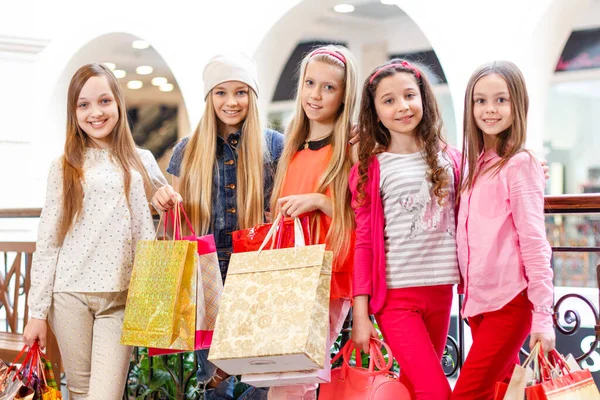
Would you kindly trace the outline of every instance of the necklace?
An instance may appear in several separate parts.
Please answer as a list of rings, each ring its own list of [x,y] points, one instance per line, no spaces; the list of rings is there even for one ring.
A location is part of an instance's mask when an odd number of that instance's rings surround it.
[[[330,134],[322,139],[310,141],[308,139],[304,141],[304,143],[300,146],[299,151],[302,150],[308,149],[314,151],[318,150],[326,146],[331,143],[332,138],[332,134]]]

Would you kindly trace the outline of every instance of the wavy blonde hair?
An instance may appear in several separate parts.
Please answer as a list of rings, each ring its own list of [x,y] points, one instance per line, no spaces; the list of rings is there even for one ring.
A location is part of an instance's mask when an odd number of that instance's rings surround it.
[[[145,167],[138,153],[127,119],[126,107],[124,97],[117,79],[109,69],[102,64],[95,63],[84,65],[77,70],[69,83],[67,98],[67,115],[66,138],[62,160],[63,181],[61,217],[59,221],[57,245],[62,245],[66,236],[82,211],[84,194],[82,184],[85,179],[83,167],[86,147],[91,147],[93,143],[79,125],[76,113],[79,95],[86,82],[93,77],[105,77],[117,104],[119,118],[111,134],[111,154],[116,162],[123,172],[124,190],[128,206],[130,206],[130,198],[131,174],[133,170],[138,171],[142,176],[147,199],[151,198],[152,184]]]
[[[212,99],[212,90],[207,99],[203,116],[188,143],[185,150],[181,168],[180,193],[183,199],[183,204],[189,215],[192,224],[197,234],[204,235],[210,231],[212,215],[213,180],[214,174],[218,173],[216,165],[216,151],[218,131],[218,120]],[[257,94],[250,88],[248,94],[249,99],[247,116],[242,125],[240,140],[237,149],[238,156],[236,189],[238,224],[240,229],[246,229],[264,222],[264,187],[263,174],[266,149],[264,134],[258,107]]]
[[[344,92],[343,100],[335,120],[332,138],[332,156],[317,186],[316,191],[324,194],[329,188],[332,195],[333,213],[332,222],[326,238],[326,243],[336,256],[336,266],[341,266],[350,253],[351,234],[354,227],[354,215],[350,206],[350,193],[348,187],[348,180],[351,163],[348,153],[348,141],[355,115],[357,84],[357,74],[356,65],[353,55],[343,46],[329,45],[314,49],[309,54],[305,56],[301,64],[296,95],[295,109],[294,116],[287,128],[285,145],[278,165],[271,202],[271,209],[275,211],[277,199],[280,195],[289,165],[302,144],[309,136],[309,120],[302,107],[301,94],[308,64],[315,62],[320,62],[337,67],[343,70]],[[324,50],[339,53],[346,59],[346,64],[329,54],[313,54]],[[315,226],[315,221],[311,221],[311,226]]]

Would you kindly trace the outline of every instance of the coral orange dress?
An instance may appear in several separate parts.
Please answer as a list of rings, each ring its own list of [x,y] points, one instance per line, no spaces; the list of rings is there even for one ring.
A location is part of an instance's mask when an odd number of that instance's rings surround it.
[[[297,152],[289,164],[283,184],[280,197],[303,194],[315,193],[319,182],[332,156],[332,145],[327,145],[317,150],[303,149]],[[336,254],[334,258],[331,287],[331,298],[340,298],[351,299],[351,284],[353,257],[350,253],[345,260],[339,260]],[[316,219],[317,232],[311,232],[312,244],[326,244],[326,248],[330,249],[326,239],[331,222],[331,218],[322,212],[318,210],[313,212]],[[331,197],[331,192],[329,187],[324,195]],[[354,241],[354,231],[351,239]],[[354,248],[352,242],[350,248]]]

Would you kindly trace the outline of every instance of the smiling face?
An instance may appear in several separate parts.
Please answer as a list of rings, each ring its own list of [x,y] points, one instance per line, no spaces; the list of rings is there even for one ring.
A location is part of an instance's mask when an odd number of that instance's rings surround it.
[[[344,91],[344,70],[336,66],[317,61],[312,61],[307,66],[301,96],[302,107],[308,119],[312,122],[318,122],[322,124],[333,124],[337,116],[343,101]]]
[[[414,136],[417,128],[423,117],[423,106],[420,92],[418,84],[413,74],[404,72],[399,72],[381,79],[377,87],[374,96],[374,102],[378,118],[383,125],[389,130],[392,135],[397,134]]]
[[[506,81],[498,74],[493,73],[484,76],[477,81],[474,87],[473,94],[473,115],[476,125],[483,133],[483,137],[485,148],[489,149],[495,146],[499,134],[507,130],[513,123],[511,100],[508,87]]]
[[[78,98],[76,108],[76,113],[78,125],[89,138],[92,144],[100,148],[109,148],[111,144],[113,130],[119,119],[119,111],[117,103],[108,83],[106,76],[91,76],[83,86]]]
[[[237,81],[230,81],[221,83],[213,88],[211,92],[212,99],[216,115],[219,121],[219,133],[224,134],[234,133],[240,130],[248,114],[249,104],[249,90],[251,90],[247,84]]]

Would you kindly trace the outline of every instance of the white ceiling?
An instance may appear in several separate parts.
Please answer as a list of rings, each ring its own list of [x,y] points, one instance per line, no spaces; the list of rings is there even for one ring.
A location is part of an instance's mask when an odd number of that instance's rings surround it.
[[[340,14],[341,15],[351,17],[356,17],[377,20],[382,20],[399,17],[406,14],[396,5],[386,5],[381,3],[380,0],[339,0],[339,3],[350,4],[356,8],[352,13]]]
[[[85,59],[89,62],[110,62],[116,64],[116,69],[126,70],[127,75],[120,80],[126,97],[127,104],[156,103],[172,104],[180,102],[181,95],[175,79],[168,66],[157,51],[152,46],[142,50],[134,49],[131,44],[135,40],[140,39],[132,35],[121,33],[115,33],[100,37],[87,44],[83,51],[86,55]],[[162,92],[156,87],[151,84],[152,77],[161,76],[167,78],[168,82],[175,86],[172,92]],[[154,70],[150,75],[138,75],[135,71],[137,67],[143,65],[151,66]],[[136,90],[128,89],[126,83],[131,80],[139,80],[143,82],[143,88]]]

